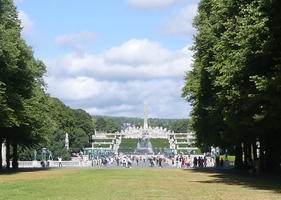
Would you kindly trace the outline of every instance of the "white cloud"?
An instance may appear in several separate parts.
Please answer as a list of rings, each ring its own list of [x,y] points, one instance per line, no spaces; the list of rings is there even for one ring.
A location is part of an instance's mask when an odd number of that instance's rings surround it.
[[[118,112],[119,113],[124,113],[132,111],[134,108],[134,106],[132,105],[120,104],[122,105],[113,106],[98,108],[94,107],[90,108],[87,108],[87,112],[93,115],[106,115],[110,114],[114,112],[114,113]]]
[[[19,3],[23,2],[25,0],[14,0],[14,3],[18,4]]]
[[[96,39],[97,38],[95,33],[91,32],[79,32],[81,33],[76,33],[63,35],[56,38],[56,43],[61,46],[73,49],[76,51],[81,52],[81,51],[84,52],[87,47],[93,44],[93,43]]]
[[[142,116],[143,102],[146,101],[151,105],[151,117],[187,117],[187,104],[180,98],[184,74],[189,69],[191,62],[191,52],[186,48],[182,50],[172,51],[162,47],[159,43],[146,40],[142,40],[132,39],[119,46],[110,49],[101,54],[95,55],[86,54],[82,56],[72,53],[54,60],[47,62],[48,70],[48,76],[46,80],[49,86],[48,90],[52,95],[61,99],[69,105],[75,107],[83,108],[92,114],[127,116]]]
[[[171,35],[181,36],[188,37],[190,38],[195,32],[195,31],[192,25],[194,17],[196,16],[197,12],[197,4],[191,4],[183,8],[179,11],[173,14],[173,16],[168,20],[160,27],[160,31],[163,33]]]
[[[191,52],[186,49],[175,51],[171,51],[162,47],[158,43],[147,40],[139,40],[133,39],[117,47],[114,47],[101,54],[93,55],[86,54],[82,56],[75,54],[69,54],[49,62],[49,66],[53,68],[50,71],[50,75],[54,74],[62,76],[87,76],[96,77],[97,79],[106,80],[110,78],[112,80],[129,80],[169,78],[180,78],[183,76],[183,72],[188,69],[188,67],[191,63]]]
[[[163,9],[171,6],[183,0],[127,0],[128,5],[136,9],[147,10],[152,10]]]
[[[21,27],[23,28],[21,34],[24,39],[29,39],[33,36],[34,36],[35,33],[33,27],[34,23],[25,12],[21,11],[19,11],[18,16],[21,21]]]

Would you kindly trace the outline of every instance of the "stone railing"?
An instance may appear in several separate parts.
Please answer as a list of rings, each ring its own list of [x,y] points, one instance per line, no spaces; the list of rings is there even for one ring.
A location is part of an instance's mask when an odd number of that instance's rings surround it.
[[[20,168],[41,168],[42,166],[41,162],[39,161],[18,161],[19,167]],[[63,167],[77,167],[82,166],[84,165],[80,163],[82,162],[76,161],[63,161],[61,162]],[[59,167],[59,161],[45,161],[44,163],[45,167]],[[12,166],[12,161],[11,164]]]

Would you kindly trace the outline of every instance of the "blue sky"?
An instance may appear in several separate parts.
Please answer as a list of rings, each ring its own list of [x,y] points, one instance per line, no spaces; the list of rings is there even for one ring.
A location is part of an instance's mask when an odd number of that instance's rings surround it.
[[[192,54],[188,49],[192,44],[192,38],[194,31],[191,25],[196,12],[198,0],[111,0],[103,1],[83,0],[79,1],[75,0],[15,0],[23,28],[22,36],[33,48],[36,57],[44,61],[48,69],[45,79],[48,84],[48,91],[52,96],[60,98],[66,104],[74,108],[82,108],[94,115],[135,116],[139,117],[143,115],[143,103],[147,102],[149,106],[150,117],[177,118],[186,118],[190,110],[190,106],[180,97],[183,83],[184,72],[189,70],[192,62]]]

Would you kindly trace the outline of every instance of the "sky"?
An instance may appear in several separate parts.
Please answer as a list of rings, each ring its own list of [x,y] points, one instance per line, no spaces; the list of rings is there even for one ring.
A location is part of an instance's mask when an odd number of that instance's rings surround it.
[[[79,0],[14,0],[22,23],[22,37],[33,49],[35,57],[41,60],[46,64],[47,72],[44,78],[47,84],[47,92],[52,96],[60,99],[67,105],[75,109],[82,108],[92,115],[98,115],[142,117],[144,103],[148,104],[149,117],[156,118],[188,118],[191,107],[181,96],[181,91],[184,84],[185,73],[191,69],[192,59],[192,54],[190,50],[195,32],[192,26],[192,21],[197,11],[198,0]]]

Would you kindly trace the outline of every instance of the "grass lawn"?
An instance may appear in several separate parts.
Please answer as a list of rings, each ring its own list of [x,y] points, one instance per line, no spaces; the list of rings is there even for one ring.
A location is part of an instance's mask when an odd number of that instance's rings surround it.
[[[150,141],[154,149],[155,148],[169,148],[170,146],[168,139],[152,138],[151,137]]]
[[[119,147],[119,152],[134,152],[135,148],[136,149],[138,141],[138,139],[124,138],[123,138]]]
[[[223,174],[216,172],[204,172],[190,170],[168,169],[59,169],[53,170],[13,173],[0,175],[0,199],[3,200],[49,200],[145,200],[281,200],[281,183],[262,179],[263,178],[244,177],[231,174]]]

